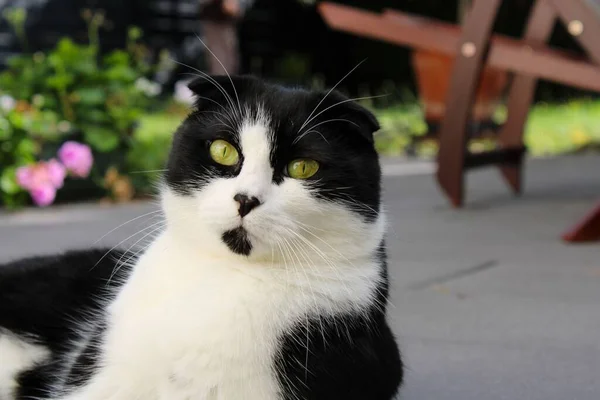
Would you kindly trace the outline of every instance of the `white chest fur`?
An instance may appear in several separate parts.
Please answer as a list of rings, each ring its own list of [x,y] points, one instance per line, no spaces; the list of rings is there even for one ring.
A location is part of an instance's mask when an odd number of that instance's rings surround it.
[[[323,273],[312,279],[307,272],[293,278],[290,271],[273,265],[244,265],[240,260],[203,260],[181,251],[175,252],[166,233],[154,243],[135,268],[134,272],[110,308],[109,327],[103,349],[102,366],[87,385],[67,396],[65,400],[129,400],[133,399],[156,400],[228,400],[235,399],[262,400],[279,399],[279,391],[273,361],[281,335],[295,323],[310,315],[341,312],[350,308],[361,308],[370,302],[378,274],[374,267],[344,273],[344,282],[323,278]]]

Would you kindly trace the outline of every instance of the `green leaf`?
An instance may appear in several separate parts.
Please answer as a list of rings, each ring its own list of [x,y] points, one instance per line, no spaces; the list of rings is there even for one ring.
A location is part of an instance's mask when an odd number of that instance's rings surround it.
[[[119,81],[132,82],[138,77],[138,74],[130,67],[126,65],[117,65],[112,67],[105,71],[105,75],[106,79],[115,81]]]
[[[140,39],[143,35],[143,32],[139,27],[135,26],[131,26],[128,30],[128,39],[132,41],[136,41]]]
[[[18,55],[11,57],[7,60],[7,64],[12,70],[21,68],[26,65],[33,65],[34,61],[31,55],[27,54],[29,55]]]
[[[16,147],[15,152],[17,159],[20,163],[27,163],[35,161],[35,156],[38,150],[38,147],[34,141],[28,138],[25,138],[20,141]]]
[[[24,130],[26,127],[26,120],[25,115],[21,113],[14,112],[8,115],[8,119],[9,123],[14,127],[12,128]]]
[[[83,111],[80,120],[83,120],[94,123],[104,123],[109,121],[109,117],[106,112],[96,108],[91,108],[91,109]]]
[[[101,88],[82,88],[75,91],[75,93],[79,98],[80,103],[84,105],[99,105],[104,103],[106,99],[106,95],[105,91]]]
[[[18,209],[22,207],[26,204],[28,197],[25,191],[14,194],[3,193],[2,198],[2,202],[0,205],[2,205],[8,210],[14,210]]]
[[[11,125],[8,120],[0,116],[0,140],[3,141],[10,139],[12,135],[12,130],[13,132]]]
[[[130,62],[130,55],[126,52],[122,50],[115,50],[110,53],[104,58],[104,62],[109,66],[123,65],[128,66]]]
[[[26,9],[22,8],[11,7],[4,10],[2,16],[14,26],[18,26],[22,25],[25,21],[27,17],[27,13]]]
[[[16,167],[12,166],[11,167],[5,168],[0,178],[0,189],[5,193],[10,194],[14,194],[19,192],[22,190],[17,183],[16,176]]]
[[[108,152],[113,150],[119,145],[120,139],[119,134],[112,129],[110,129],[105,127],[89,125],[83,128],[85,141],[96,150],[102,152]]]
[[[48,77],[46,82],[49,87],[61,90],[69,86],[73,81],[73,76],[68,74],[58,73],[53,76]]]

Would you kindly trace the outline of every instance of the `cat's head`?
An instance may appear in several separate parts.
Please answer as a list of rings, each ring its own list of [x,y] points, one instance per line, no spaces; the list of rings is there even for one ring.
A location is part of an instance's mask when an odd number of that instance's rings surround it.
[[[275,260],[292,263],[316,257],[327,261],[368,256],[377,248],[382,239],[384,222],[380,207],[380,168],[377,154],[374,148],[373,134],[380,126],[370,112],[337,92],[320,92],[276,86],[251,77],[213,77],[197,79],[188,86],[197,95],[194,110],[176,132],[168,162],[162,198],[169,228],[182,239],[204,252],[268,262]]]

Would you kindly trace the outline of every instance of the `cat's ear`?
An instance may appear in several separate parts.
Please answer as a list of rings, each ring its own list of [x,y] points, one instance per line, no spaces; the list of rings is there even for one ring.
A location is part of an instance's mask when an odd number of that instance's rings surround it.
[[[374,142],[374,133],[380,129],[380,125],[377,119],[373,113],[364,107],[353,101],[349,101],[351,102],[344,103],[344,107],[351,113],[352,119],[355,122],[361,127],[360,131],[367,140],[372,143]]]
[[[240,76],[215,75],[207,77],[199,77],[195,79],[188,84],[188,88],[193,92],[195,99],[195,107],[198,109],[203,109],[212,105],[218,104],[226,107],[233,106],[238,107],[238,99],[242,93],[246,91],[249,85],[253,83],[254,79],[250,77]]]
[[[371,143],[374,143],[374,139],[373,134],[380,129],[380,125],[374,114],[366,108],[338,92],[333,92],[328,96],[325,108],[330,107],[331,114],[331,118],[345,119],[351,121],[359,134]]]

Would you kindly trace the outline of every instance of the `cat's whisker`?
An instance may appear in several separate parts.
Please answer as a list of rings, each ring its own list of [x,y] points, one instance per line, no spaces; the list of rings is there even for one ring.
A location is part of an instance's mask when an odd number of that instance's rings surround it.
[[[298,251],[303,257],[307,263],[310,269],[314,268],[312,265],[312,261],[305,250],[297,243],[291,241],[291,244],[295,244]],[[323,341],[325,347],[327,347],[327,338],[326,340],[325,330],[322,319],[321,314],[318,314],[318,316],[320,331]],[[327,303],[329,307],[330,311],[333,316],[334,313],[333,306],[329,303]],[[307,281],[310,286],[310,281],[307,276]],[[330,288],[329,293],[331,297],[332,293]],[[315,302],[315,307],[317,307],[316,300]],[[314,293],[313,295],[313,301],[314,299]]]
[[[209,110],[204,110],[202,111],[198,111],[198,114],[204,114],[208,113],[210,114],[214,114],[220,117],[224,117],[227,118],[227,116],[217,111]],[[231,132],[234,132],[235,130],[230,124],[226,124],[224,121],[217,117],[215,117],[222,125],[230,129]],[[198,121],[202,122],[200,115],[197,115],[196,118]],[[214,126],[216,125],[211,125]]]
[[[338,267],[334,262],[330,260],[328,256],[323,252],[315,245],[306,239],[306,238],[292,230],[288,231],[294,235],[301,240],[319,256],[334,272],[337,276],[339,282],[342,283],[349,295],[351,292],[344,281],[344,280],[339,272]]]
[[[221,93],[225,97],[229,104],[232,109],[235,109],[235,104],[232,98],[223,87],[212,77],[208,74],[198,69],[184,63],[179,62],[175,60],[172,60],[176,63],[191,69],[196,72],[196,74],[190,73],[186,73],[190,75],[195,75],[203,78],[215,86]],[[240,112],[241,113],[241,109]]]
[[[351,260],[350,260],[346,257],[334,247],[326,241],[306,228],[304,228],[299,225],[298,227],[324,244],[332,250],[339,256],[344,260],[349,263],[349,265],[353,267],[354,268],[358,269]]]
[[[305,373],[305,380],[307,380],[309,371],[308,368],[308,361],[310,349],[310,345],[309,326],[308,314],[305,314],[306,332],[306,346],[305,367],[304,365]],[[313,304],[317,307],[316,301],[314,297],[314,291],[311,286],[310,281],[306,273],[302,267],[299,268],[304,274],[307,284],[308,282],[311,297],[313,301]],[[286,247],[293,252],[293,250],[290,245],[288,241],[284,238],[283,239]],[[300,288],[303,289],[305,285],[301,285]],[[296,265],[294,265],[294,269],[297,271]],[[296,256],[301,264],[297,255]]]
[[[315,133],[321,136],[321,137],[327,144],[331,144],[329,142],[321,132],[314,130],[311,129],[303,133],[296,138],[293,142],[295,144],[300,140],[306,136],[311,133]]]
[[[122,227],[130,223],[150,215],[156,214],[162,212],[162,209],[158,209],[160,210],[155,210],[136,217],[129,220],[123,223],[112,229],[94,242],[94,245],[98,243],[107,236]]]
[[[319,107],[323,102],[341,83],[351,74],[363,63],[367,60],[365,59],[361,61],[345,75],[332,87],[320,101],[309,115],[305,121],[301,126],[299,129],[299,133],[310,121],[312,121],[313,114],[316,112]],[[316,115],[318,116],[320,113]]]
[[[234,123],[233,117],[228,114],[231,110],[220,103],[214,100],[207,97],[196,94],[195,96],[196,98],[205,100],[217,105],[218,106],[222,108],[224,113],[226,113],[222,115],[224,115],[233,125]]]
[[[107,251],[104,254],[92,267],[90,270],[94,269],[97,266],[110,254],[121,245],[136,236],[142,233],[151,228],[151,226],[142,229],[124,239],[112,247]]]
[[[301,133],[301,131],[299,131],[299,136],[295,139],[293,143],[295,144],[296,143],[308,134],[308,133],[313,132],[319,133],[325,141],[329,144],[329,143],[322,134],[315,130],[315,128],[322,125],[326,123],[337,122],[346,122],[356,126],[356,127],[360,127],[358,125],[352,121],[345,119],[337,118],[335,119],[331,119],[323,121],[320,122],[312,126],[305,132]]]
[[[129,247],[119,258],[116,263],[116,265],[107,282],[107,287],[109,284],[113,277],[118,271],[125,263],[121,264],[121,262],[123,259],[131,250],[134,247],[143,240],[150,235],[155,232],[162,229],[166,226],[166,221],[160,221],[153,224],[145,229],[152,228],[158,225],[158,227],[151,230],[131,245]],[[131,258],[127,259],[130,260]]]
[[[152,240],[146,245],[129,257],[125,261],[121,262],[124,256],[128,254],[134,246],[150,235],[151,235],[161,230],[166,226],[166,222],[163,222],[163,224],[145,234],[142,238],[137,241],[124,252],[116,263],[115,267],[108,280],[106,284],[108,287],[113,278],[119,271],[123,266],[127,265],[130,261],[148,248],[152,244]]]
[[[221,61],[199,36],[197,33],[196,36],[197,38],[202,44],[218,62],[225,72],[231,84],[235,94],[238,106],[240,113],[240,115],[243,115],[241,106],[237,90],[236,89],[232,79],[229,73],[224,65]]]
[[[364,100],[379,98],[389,96],[389,94],[384,94],[382,95],[368,96],[352,98],[346,99],[338,102],[324,109],[318,113],[316,114],[305,123],[307,124],[309,123],[325,112],[333,108],[338,106],[349,102],[353,102],[357,101]]]

